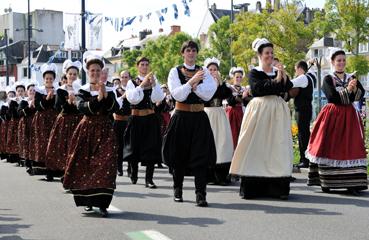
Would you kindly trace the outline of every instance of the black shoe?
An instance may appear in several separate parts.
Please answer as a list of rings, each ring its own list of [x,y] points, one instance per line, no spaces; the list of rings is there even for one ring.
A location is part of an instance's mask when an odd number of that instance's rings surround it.
[[[348,191],[351,195],[356,196],[360,196],[361,195],[359,191],[355,189],[348,189]]]
[[[205,194],[201,193],[197,193],[196,196],[196,205],[200,207],[207,207],[208,205],[208,203],[207,203]]]
[[[104,218],[108,217],[108,210],[107,212],[106,208],[100,208],[100,212],[102,217]]]
[[[281,195],[279,198],[282,200],[288,200],[288,195]]]
[[[303,161],[304,162],[300,162],[300,163],[296,165],[296,167],[301,168],[308,168],[309,166],[309,162]]]
[[[330,193],[330,191],[331,193],[330,188],[325,187],[321,187],[322,191],[325,193]]]
[[[31,176],[35,175],[34,174],[34,172],[32,168],[29,168],[25,171]]]
[[[52,182],[54,180],[52,176],[47,176],[49,175],[46,176],[42,179],[41,180],[49,182]]]
[[[179,188],[175,188],[177,189],[174,189],[174,201],[177,202],[183,202],[182,191],[183,190]]]
[[[146,188],[154,189],[158,188],[157,187],[153,181],[149,182],[146,182],[145,185]]]
[[[93,211],[93,207],[92,206],[88,206],[83,209],[88,212]]]
[[[123,171],[118,171],[118,176],[123,176]]]
[[[132,184],[136,184],[138,179],[139,178],[131,177],[130,176],[131,182]]]

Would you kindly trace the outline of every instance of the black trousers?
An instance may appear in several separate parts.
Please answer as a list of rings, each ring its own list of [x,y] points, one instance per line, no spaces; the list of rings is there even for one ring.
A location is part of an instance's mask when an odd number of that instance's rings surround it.
[[[145,180],[147,183],[151,183],[153,180],[154,171],[155,167],[153,163],[149,163],[151,164],[147,164],[146,169]],[[132,162],[128,165],[131,167],[131,178],[136,178],[137,180],[138,174],[138,162]]]
[[[305,154],[309,141],[310,135],[310,122],[312,118],[312,109],[310,108],[306,108],[304,109],[300,109],[295,111],[295,118],[297,123],[298,129],[298,137],[300,156],[300,163],[304,162],[306,163],[310,162],[306,159]]]
[[[195,190],[196,194],[199,193],[206,195],[207,175],[207,168],[197,168],[192,170],[193,176],[194,174]],[[177,168],[172,171],[173,176],[174,186],[173,184],[174,189],[178,188],[182,189],[185,173],[185,169],[183,168]]]
[[[116,137],[118,148],[118,163],[117,161],[118,167],[118,172],[123,172],[123,156],[124,138],[124,132],[127,126],[127,121],[119,121],[115,120],[113,125],[115,133],[116,133]]]

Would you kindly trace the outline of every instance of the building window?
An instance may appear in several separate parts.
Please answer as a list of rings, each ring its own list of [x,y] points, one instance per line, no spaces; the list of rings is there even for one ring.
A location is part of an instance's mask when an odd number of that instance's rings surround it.
[[[360,43],[359,46],[359,53],[363,53],[368,52],[368,45],[369,43]]]
[[[23,73],[22,75],[25,79],[25,77],[28,77],[28,68],[23,68]]]
[[[82,53],[80,52],[72,52],[71,55],[72,59],[76,59],[77,60],[82,59]]]
[[[67,52],[65,51],[60,51],[59,54],[60,55],[57,57],[62,58],[66,59],[67,57]]]
[[[323,55],[323,49],[314,49],[314,57],[317,58],[318,58]]]

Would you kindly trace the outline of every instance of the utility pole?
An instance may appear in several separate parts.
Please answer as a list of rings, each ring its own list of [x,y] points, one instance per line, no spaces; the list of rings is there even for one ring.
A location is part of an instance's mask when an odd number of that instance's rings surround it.
[[[27,27],[28,33],[28,79],[31,79],[31,34],[32,28],[31,23],[30,6],[30,0],[28,0],[28,20],[27,18],[28,24],[28,29]]]
[[[233,0],[231,0],[231,24],[233,24],[234,20],[234,10],[233,12],[234,7]],[[233,58],[232,53],[230,48],[230,64],[232,68],[233,66]],[[231,36],[230,41],[230,47],[231,49],[231,45],[233,41],[233,39]]]
[[[317,81],[318,80],[317,84],[318,94],[318,113],[320,112],[321,108],[321,68],[322,56],[318,57],[320,58],[315,58],[315,62],[317,67],[317,73],[318,77]]]
[[[8,55],[8,30],[10,29],[5,28],[4,31],[4,36],[6,43],[5,53],[6,67],[6,84],[8,87],[9,83],[9,67],[8,58],[9,60]]]
[[[86,50],[86,35],[85,37],[86,31],[85,20],[86,16],[85,5],[85,0],[81,0],[81,21],[82,27],[81,25],[82,35],[82,39],[81,46],[82,56],[81,63],[83,60],[83,54]],[[82,84],[83,86],[86,82],[86,74],[83,68],[82,69]]]

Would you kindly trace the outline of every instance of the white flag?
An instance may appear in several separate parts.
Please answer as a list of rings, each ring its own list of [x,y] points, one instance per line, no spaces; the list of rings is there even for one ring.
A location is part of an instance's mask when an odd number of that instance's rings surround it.
[[[87,24],[86,31],[87,40],[86,47],[89,50],[102,50],[102,27],[103,17],[102,15],[98,15],[91,23],[87,22],[85,23]]]
[[[64,13],[63,18],[63,28],[65,33],[64,48],[67,50],[79,50],[80,44],[80,34],[81,16],[78,14],[74,14]]]

